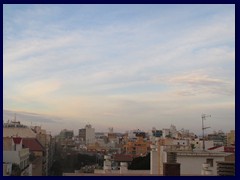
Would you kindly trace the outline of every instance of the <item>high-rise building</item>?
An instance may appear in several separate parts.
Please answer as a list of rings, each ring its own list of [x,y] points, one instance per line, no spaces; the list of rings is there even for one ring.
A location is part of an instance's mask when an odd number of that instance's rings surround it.
[[[69,130],[65,129],[61,131],[60,134],[60,139],[72,139],[74,135],[74,134],[73,130]]]
[[[95,143],[95,130],[96,129],[92,128],[93,127],[89,124],[84,127],[86,128],[80,129],[79,130],[79,137],[84,143],[88,145],[88,144],[92,144]]]

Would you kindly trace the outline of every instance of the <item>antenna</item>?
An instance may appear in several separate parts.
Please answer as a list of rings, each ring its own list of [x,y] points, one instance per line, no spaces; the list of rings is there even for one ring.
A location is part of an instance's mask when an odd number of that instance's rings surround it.
[[[202,114],[202,127],[203,141],[203,149],[205,152],[205,143],[204,130],[209,128],[211,127],[205,127],[204,124],[204,120],[206,120],[206,117],[211,117],[211,115]]]

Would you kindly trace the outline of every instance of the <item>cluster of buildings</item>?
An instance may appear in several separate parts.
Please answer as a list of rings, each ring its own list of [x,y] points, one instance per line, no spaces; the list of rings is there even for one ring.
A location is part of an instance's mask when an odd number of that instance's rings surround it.
[[[158,129],[154,128],[148,132],[144,132],[140,130],[134,130],[123,133],[114,133],[113,128],[109,128],[109,132],[105,133],[95,133],[94,127],[93,129],[91,125],[86,125],[85,128],[79,130],[79,135],[74,136],[72,131],[71,148],[79,152],[103,153],[105,159],[103,167],[99,169],[95,169],[93,174],[84,174],[77,171],[74,173],[63,173],[64,176],[79,175],[83,176],[90,175],[171,175],[185,175],[189,176],[202,175],[235,175],[235,130],[225,134],[221,131],[206,135],[204,139],[185,129],[177,130],[175,126],[171,124],[170,128]],[[150,162],[151,166],[150,170],[128,170],[128,166],[130,165],[134,158],[146,156],[149,152],[151,154],[151,158]],[[67,137],[62,140],[62,147],[66,146],[66,141],[69,141]],[[63,130],[59,136],[60,140],[61,135],[68,130]]]
[[[19,176],[45,176],[49,175],[53,162],[53,158],[55,150],[55,140],[52,136],[39,126],[33,126],[29,127],[21,124],[20,122],[15,120],[11,121],[3,124],[3,175],[6,176],[18,175]]]
[[[81,173],[77,170],[72,173],[63,173],[64,176],[109,175],[166,175],[188,175],[192,176],[199,175],[235,175],[235,131],[233,130],[227,133],[221,131],[206,135],[205,137],[199,137],[188,130],[183,129],[179,130],[173,125],[168,128],[158,129],[154,128],[147,132],[137,129],[121,133],[114,132],[113,128],[109,128],[108,132],[95,132],[95,129],[89,124],[79,130],[76,136],[73,130],[63,129],[56,137],[52,137],[50,133],[38,126],[28,127],[15,120],[10,122],[4,123],[3,128],[3,175],[41,176],[51,175],[50,170],[53,163],[53,157],[56,147],[61,149],[63,152],[88,153],[100,155],[104,160],[103,166],[95,168],[93,173]],[[134,158],[147,156],[150,152],[150,170],[129,170],[128,168],[131,164]]]

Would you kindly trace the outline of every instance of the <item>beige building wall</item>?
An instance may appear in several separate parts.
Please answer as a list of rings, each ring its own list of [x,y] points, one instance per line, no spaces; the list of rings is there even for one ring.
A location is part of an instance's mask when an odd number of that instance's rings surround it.
[[[230,133],[227,133],[227,146],[232,146],[230,145],[235,144],[235,130],[231,130]]]
[[[8,137],[3,137],[3,149],[4,151],[8,151],[12,150],[12,138]]]
[[[37,157],[32,163],[32,176],[42,176],[42,157]]]

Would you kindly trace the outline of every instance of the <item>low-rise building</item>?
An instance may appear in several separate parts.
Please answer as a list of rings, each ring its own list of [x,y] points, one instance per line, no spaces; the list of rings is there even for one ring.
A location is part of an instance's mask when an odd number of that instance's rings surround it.
[[[129,154],[133,156],[134,157],[143,156],[147,154],[149,151],[150,153],[150,142],[145,140],[144,139],[143,137],[139,136],[138,136],[136,141],[129,141],[124,145],[125,153],[125,154]]]
[[[39,141],[35,138],[23,138],[23,147],[28,148],[29,148],[30,152],[30,156],[29,159],[31,164],[32,162],[32,175],[35,176],[45,176],[46,174],[45,170],[46,164],[46,162],[44,156],[45,152],[44,148]]]
[[[113,162],[115,162],[116,163],[118,167],[120,167],[120,163],[123,162],[127,163],[127,165],[130,165],[133,160],[133,159],[132,155],[122,154],[114,154],[112,158]]]
[[[190,141],[190,143],[193,147],[195,150],[203,150],[203,140],[198,138],[195,139]],[[205,149],[208,149],[214,147],[214,141],[212,140],[206,140],[204,141],[205,145]]]
[[[209,164],[209,168],[208,169],[210,172],[209,176],[210,175],[217,175],[217,161],[224,161],[224,159],[226,155],[225,153],[217,152],[210,152],[202,151],[188,152],[185,151],[181,152],[176,152],[177,154],[177,163],[180,163],[181,165],[180,171],[181,175],[201,175],[202,173],[203,168],[203,164]]]
[[[11,163],[12,165],[13,166],[11,167],[18,166],[20,170],[20,175],[25,176],[26,176],[32,175],[32,168],[29,162],[29,154],[30,156],[29,148],[23,148],[22,143],[22,138],[20,137],[4,137],[3,140],[3,162],[6,163]],[[13,173],[13,170],[12,171]]]
[[[43,167],[43,175],[45,175],[47,176],[49,172],[52,165],[53,158],[54,146],[52,144],[52,137],[50,133],[47,133],[47,131],[39,126],[34,126],[30,128],[36,133],[36,138],[41,144],[44,148],[44,154],[43,161],[44,166]]]
[[[163,144],[163,141],[159,141],[157,146],[154,146],[151,151],[151,163],[153,163],[155,168],[153,172],[151,173],[156,174],[164,174],[163,169],[164,171],[164,165],[165,163],[170,164],[174,164],[181,169],[179,169],[180,175],[189,175],[193,176],[198,175],[205,175],[205,173],[209,175],[217,175],[217,161],[224,161],[226,156],[230,154],[223,152],[213,152],[200,150],[196,150],[192,149],[190,145],[189,146],[177,145],[167,145]],[[209,165],[204,165],[204,164],[208,164]],[[203,168],[207,167],[207,169]]]

